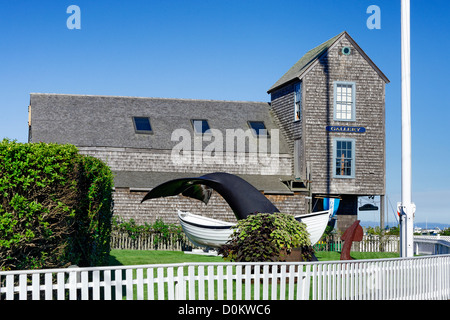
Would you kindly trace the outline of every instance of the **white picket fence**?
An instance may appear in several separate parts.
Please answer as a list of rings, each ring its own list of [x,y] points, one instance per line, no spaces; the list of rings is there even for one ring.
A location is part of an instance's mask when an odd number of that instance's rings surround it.
[[[184,232],[180,239],[176,234],[171,234],[168,240],[161,240],[162,237],[160,233],[150,233],[142,235],[138,235],[134,238],[130,237],[127,233],[115,231],[111,233],[110,245],[111,249],[128,250],[154,250],[177,251],[181,251],[188,247],[195,247],[184,234]]]
[[[134,238],[130,237],[127,233],[115,231],[111,233],[111,249],[128,250],[160,250],[181,251],[188,247],[194,248],[196,247],[184,234],[179,240],[177,235],[173,235],[168,241],[160,241],[161,235],[157,233],[151,233],[142,235],[138,235]],[[379,236],[373,235],[365,235],[362,241],[354,242],[353,243],[351,251],[364,252],[399,252],[400,244],[399,246],[400,240],[398,236],[384,236],[382,242]],[[341,251],[344,242],[337,237],[333,238],[331,237],[325,241],[320,241],[313,247],[318,251]]]
[[[315,300],[406,299],[450,299],[450,255],[423,257],[349,261],[308,262],[304,263],[188,263],[178,264],[56,269],[25,271],[0,271],[0,298],[8,300],[38,300],[42,299],[49,300],[180,300],[202,300],[206,299],[231,300],[273,300],[278,299]]]
[[[400,236],[385,236],[382,238],[376,235],[364,235],[363,240],[353,242],[351,251],[362,252],[400,252]],[[414,253],[418,255],[427,254],[433,255],[434,254],[450,254],[450,236],[437,236],[414,236]],[[331,238],[326,241],[321,241],[313,247],[318,251],[341,251],[344,243],[341,239]]]

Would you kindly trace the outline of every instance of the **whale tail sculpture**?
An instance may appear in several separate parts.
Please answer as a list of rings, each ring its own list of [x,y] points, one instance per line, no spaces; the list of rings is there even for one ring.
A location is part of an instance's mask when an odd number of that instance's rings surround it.
[[[257,189],[242,178],[228,173],[217,172],[198,177],[188,178],[181,178],[168,181],[154,188],[146,194],[141,203],[147,200],[161,197],[174,196],[180,194],[184,196],[199,200],[207,204],[214,190],[220,194],[228,204],[236,216],[237,220],[245,219],[249,215],[256,212],[265,213],[270,213],[279,212],[278,208]]]
[[[246,181],[237,176],[230,174],[218,172],[204,175],[199,177],[174,179],[158,185],[145,195],[141,202],[148,200],[162,197],[175,196],[181,194],[188,197],[199,200],[207,204],[214,190],[220,194],[230,207],[238,220],[246,219],[250,215],[256,213],[272,213],[279,212],[278,208],[258,190]],[[205,217],[185,211],[178,210],[178,215],[182,228],[189,239],[196,245],[206,247],[219,247],[227,242],[232,233],[232,228],[235,224]],[[320,238],[324,231],[333,210],[330,208],[329,210],[294,216],[297,221],[305,223],[312,244],[315,244]]]

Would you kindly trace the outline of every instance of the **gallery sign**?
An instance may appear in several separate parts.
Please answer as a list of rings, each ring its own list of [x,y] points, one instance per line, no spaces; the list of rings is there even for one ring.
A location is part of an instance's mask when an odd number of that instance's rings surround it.
[[[339,126],[327,126],[326,129],[327,131],[332,132],[336,132],[355,133],[362,133],[366,132],[366,129],[363,127],[357,127]]]

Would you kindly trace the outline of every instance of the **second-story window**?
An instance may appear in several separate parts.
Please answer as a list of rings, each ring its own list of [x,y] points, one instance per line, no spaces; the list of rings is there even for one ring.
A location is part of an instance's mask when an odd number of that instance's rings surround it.
[[[294,107],[294,121],[298,121],[301,120],[302,94],[302,86],[300,81],[299,83],[295,84],[294,87],[294,102],[295,100]]]
[[[355,83],[351,82],[334,82],[334,120],[339,121],[355,121]]]

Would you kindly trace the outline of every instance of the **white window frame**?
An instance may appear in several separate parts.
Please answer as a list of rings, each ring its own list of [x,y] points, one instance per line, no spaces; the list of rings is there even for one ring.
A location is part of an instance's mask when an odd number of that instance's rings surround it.
[[[334,120],[337,121],[356,121],[356,82],[336,81],[334,83]],[[338,87],[341,86],[350,87],[352,91],[351,94],[351,99],[350,104],[346,104],[348,105],[346,106],[351,108],[350,113],[350,118],[346,118],[338,117],[338,114],[341,113],[338,109]],[[347,103],[349,101],[345,101],[339,100],[340,103],[341,101],[341,109],[343,104],[342,102]]]
[[[355,163],[356,161],[355,156],[355,152],[356,144],[355,139],[347,138],[334,138],[333,141],[333,176],[334,178],[349,179],[355,178]],[[351,162],[351,170],[350,175],[340,175],[336,174],[336,170],[337,168],[336,163],[338,159],[337,148],[338,142],[350,142],[352,150],[351,151],[351,158],[345,158],[344,161],[346,160],[350,160]]]
[[[294,122],[299,121],[301,120],[302,116],[302,82],[297,82],[299,83],[294,84]]]
[[[294,178],[296,179],[301,178],[301,173],[300,169],[301,169],[300,163],[301,159],[300,160],[301,148],[301,139],[296,139],[298,140],[294,140]]]

